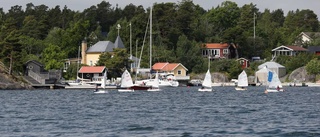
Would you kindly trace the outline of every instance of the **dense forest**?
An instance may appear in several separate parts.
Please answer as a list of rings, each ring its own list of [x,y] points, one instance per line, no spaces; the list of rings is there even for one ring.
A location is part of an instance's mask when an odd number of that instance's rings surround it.
[[[198,5],[194,4],[192,0],[182,0],[181,2],[175,3],[155,3],[152,9],[153,31],[152,35],[153,39],[153,62],[177,62],[181,63],[189,69],[189,73],[201,73],[206,71],[207,67],[207,60],[201,56],[201,46],[205,43],[218,43],[222,42],[235,43],[238,47],[239,57],[250,58],[254,56],[259,56],[263,58],[271,59],[271,49],[281,45],[291,45],[297,40],[297,36],[302,32],[320,32],[320,25],[317,15],[311,10],[302,10],[290,11],[286,13],[281,9],[271,11],[265,8],[263,12],[252,3],[244,5],[240,7],[234,2],[226,1],[209,10],[205,10]],[[12,7],[7,12],[0,8],[0,61],[4,62],[12,70],[16,72],[23,72],[23,64],[29,60],[33,59],[44,63],[47,69],[62,69],[65,58],[74,58],[78,56],[78,50],[83,40],[87,41],[89,46],[94,44],[99,41],[106,40],[114,42],[118,33],[117,24],[121,25],[119,32],[129,55],[130,41],[130,24],[132,28],[132,51],[134,56],[138,56],[144,43],[144,39],[148,22],[150,7],[137,6],[132,4],[127,5],[123,9],[117,6],[112,6],[109,2],[104,1],[81,11],[74,11],[66,7],[57,6],[52,9],[45,5],[35,5],[31,3],[27,4],[25,9],[18,5]],[[212,70],[228,73],[231,78],[237,75],[241,70],[233,70],[236,68],[240,68],[234,60],[219,60],[212,62]],[[296,59],[278,60],[285,65],[292,65],[289,72],[298,67],[304,66],[313,58],[308,55],[300,55],[307,56],[302,62]],[[145,46],[143,51],[142,66],[148,66],[149,60],[148,46]],[[310,45],[320,46],[320,39],[317,39],[307,45],[302,45],[306,47]],[[257,66],[252,63],[252,67]]]

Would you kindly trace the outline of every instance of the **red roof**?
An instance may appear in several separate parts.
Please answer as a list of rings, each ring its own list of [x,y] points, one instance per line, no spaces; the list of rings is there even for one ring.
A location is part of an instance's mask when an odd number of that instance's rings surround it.
[[[162,70],[160,69],[165,68],[163,67],[170,63],[166,62],[164,63],[155,63],[152,67],[153,70]]]
[[[171,71],[175,69],[179,64],[177,63],[171,63],[167,65],[161,70],[167,71]]]
[[[79,73],[102,73],[105,69],[105,67],[103,66],[82,66],[79,71]]]
[[[229,47],[230,46],[226,43],[207,43],[205,47],[211,49],[225,49]]]
[[[163,63],[159,62],[161,63],[155,63],[152,67],[153,70],[169,71],[173,71],[174,69],[180,65],[181,65],[187,70],[182,64],[178,63],[172,63],[164,62],[166,63],[161,62]]]
[[[299,46],[285,46],[295,51],[306,51],[308,50],[304,48]]]

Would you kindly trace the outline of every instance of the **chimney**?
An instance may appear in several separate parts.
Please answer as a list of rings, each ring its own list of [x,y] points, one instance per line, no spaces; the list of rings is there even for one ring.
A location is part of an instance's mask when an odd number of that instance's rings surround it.
[[[87,64],[86,53],[87,48],[87,44],[86,40],[83,40],[82,42],[81,51],[82,61],[81,59],[81,64]]]

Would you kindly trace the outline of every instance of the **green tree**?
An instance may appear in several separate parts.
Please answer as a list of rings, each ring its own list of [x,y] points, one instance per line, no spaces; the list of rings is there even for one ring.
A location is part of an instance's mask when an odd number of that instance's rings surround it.
[[[296,69],[306,65],[308,64],[308,62],[314,58],[314,55],[312,54],[304,53],[306,54],[301,53],[296,56],[278,56],[276,59],[277,62],[285,66],[286,67],[286,71],[289,73],[290,73]]]
[[[209,11],[207,14],[207,18],[209,19],[209,23],[213,24],[215,26],[215,30],[216,34],[221,35],[225,30],[230,29],[231,29],[237,25],[238,20],[240,16],[240,9],[235,2],[227,1],[223,2],[222,3],[222,4],[215,8],[210,10]]]
[[[233,60],[231,65],[228,71],[229,77],[229,79],[237,79],[239,74],[242,72],[241,63],[240,65],[239,61]]]
[[[123,74],[124,69],[130,69],[130,63],[132,63],[129,59],[129,55],[125,49],[117,49],[119,48],[113,50],[115,51],[112,53],[106,52],[100,55],[99,59],[96,65],[99,66],[106,66],[108,69],[108,76],[113,77],[113,78],[121,76],[122,72]]]
[[[79,68],[78,67],[78,64],[77,63],[74,63],[70,64],[70,65],[66,71],[63,76],[64,78],[69,80],[73,80],[77,79],[77,73]],[[82,66],[79,66],[80,67]]]
[[[62,69],[64,65],[64,60],[67,56],[65,52],[58,46],[51,44],[49,44],[47,48],[45,48],[42,54],[42,61],[45,65],[45,69],[47,70],[54,69]]]
[[[185,35],[181,35],[183,36],[180,36],[177,44],[176,57],[177,58],[176,62],[180,62],[181,63],[187,68],[188,68],[189,72],[192,72],[193,67],[194,67],[197,62],[203,58],[201,55],[201,50],[199,44],[198,44],[195,42],[189,41]]]
[[[1,29],[0,38],[0,60],[1,58],[4,62],[4,63],[9,65],[9,74],[12,74],[13,70],[17,70],[21,71],[22,69],[21,57],[20,55],[21,49],[21,45],[19,42],[19,38],[21,34],[19,30],[18,29],[17,22],[16,20],[12,18],[9,18],[5,20],[3,25],[0,29]]]
[[[312,59],[311,62],[310,60],[306,66],[307,73],[313,75],[314,77],[314,81],[316,81],[316,74],[317,76],[320,72],[320,61],[316,58]]]

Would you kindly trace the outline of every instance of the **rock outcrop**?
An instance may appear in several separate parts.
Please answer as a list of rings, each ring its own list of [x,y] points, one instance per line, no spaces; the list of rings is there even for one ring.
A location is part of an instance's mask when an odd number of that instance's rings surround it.
[[[306,70],[305,67],[301,67],[295,70],[289,75],[288,80],[294,82],[309,82],[314,80],[314,76],[310,75],[308,75]]]
[[[4,73],[0,70],[0,89],[33,89],[31,88],[33,87],[28,84],[24,82],[22,81],[24,80],[19,80],[18,78],[8,75]]]
[[[217,83],[229,82],[228,78],[225,74],[217,72],[212,72],[214,73],[211,73],[212,78],[212,82]],[[200,74],[193,77],[192,79],[203,79],[205,76],[205,72],[204,74]]]

